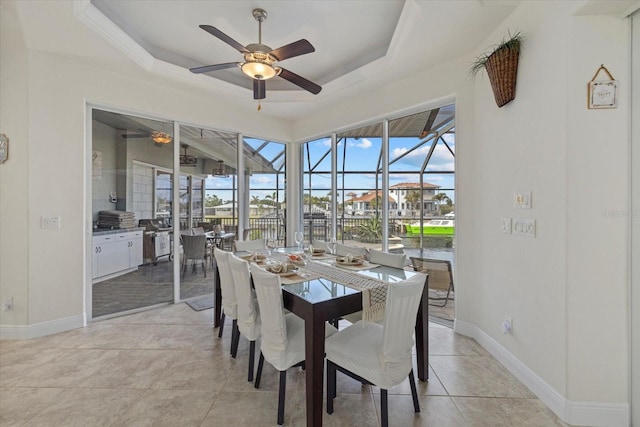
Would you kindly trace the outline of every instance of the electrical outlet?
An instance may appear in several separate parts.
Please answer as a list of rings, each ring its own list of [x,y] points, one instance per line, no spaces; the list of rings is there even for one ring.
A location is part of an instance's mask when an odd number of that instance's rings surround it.
[[[503,217],[501,220],[501,231],[506,234],[511,234],[512,232],[512,219],[509,217]]]
[[[512,334],[513,326],[513,318],[509,317],[506,317],[505,321],[502,324],[502,330],[503,334]]]
[[[41,217],[41,228],[46,229],[59,229],[60,227],[60,217]]]
[[[528,237],[535,237],[536,231],[536,221],[533,219],[513,219],[513,234],[520,235]]]
[[[5,311],[5,312],[13,310],[13,297],[9,297],[11,298],[6,299],[2,305],[3,305],[3,311]]]

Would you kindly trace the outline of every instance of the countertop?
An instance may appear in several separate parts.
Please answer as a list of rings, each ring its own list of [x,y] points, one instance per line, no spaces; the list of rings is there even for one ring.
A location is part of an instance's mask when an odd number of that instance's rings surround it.
[[[102,229],[98,228],[93,230],[93,236],[100,236],[112,234],[119,234],[138,231],[143,231],[147,228],[145,227],[132,227],[134,228],[116,229]]]

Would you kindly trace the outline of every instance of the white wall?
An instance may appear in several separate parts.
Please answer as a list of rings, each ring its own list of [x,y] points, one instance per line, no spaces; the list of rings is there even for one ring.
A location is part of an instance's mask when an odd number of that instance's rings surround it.
[[[632,309],[630,320],[632,325],[632,364],[631,368],[632,396],[632,425],[640,425],[640,325],[640,286],[640,263],[636,260],[640,259],[640,10],[633,15],[632,63],[632,126],[631,169],[632,179],[631,183],[632,189],[631,220],[632,242],[631,257],[633,261],[631,267],[632,283],[630,304]]]
[[[476,188],[489,189],[496,202],[486,203],[486,192],[476,191],[471,208],[474,218],[473,235],[460,232],[457,240],[458,248],[469,246],[475,255],[473,270],[463,268],[456,290],[467,289],[457,303],[460,319],[480,329],[480,335],[515,357],[514,365],[523,364],[528,375],[535,373],[535,380],[553,409],[561,410],[570,423],[625,425],[628,397],[627,293],[628,279],[627,223],[603,216],[603,208],[617,209],[628,204],[628,103],[624,100],[616,110],[588,110],[586,106],[586,85],[602,62],[622,81],[623,94],[628,80],[628,29],[625,20],[605,17],[571,16],[576,3],[526,2],[483,44],[487,46],[500,40],[508,30],[518,29],[525,34],[515,101],[500,109],[496,108],[488,82],[479,80],[476,85],[473,150],[476,175],[473,184]],[[499,233],[498,223],[504,217],[536,219],[537,234],[535,239]],[[512,205],[513,192],[532,190],[533,209],[517,211]],[[500,324],[505,316],[514,316],[513,335],[500,334]],[[599,406],[616,413],[606,420],[589,414]],[[472,183],[458,178],[461,187]]]
[[[567,398],[576,401],[622,402],[628,399],[629,376],[624,370],[611,372],[609,366],[628,366],[628,316],[627,295],[629,280],[629,224],[626,212],[629,207],[629,121],[629,33],[627,20],[611,17],[576,16],[570,19],[568,25],[570,38],[567,57],[567,70],[568,128],[566,178],[567,184],[567,356],[571,363],[567,365]],[[600,65],[604,63],[621,85],[618,109],[594,110],[586,109],[586,85]],[[584,357],[591,353],[599,357]]]
[[[29,140],[27,102],[27,54],[25,50],[21,30],[15,11],[9,8],[3,8],[0,14],[0,49],[2,60],[0,60],[0,133],[6,134],[9,139],[9,160],[0,166],[0,302],[13,297],[14,310],[8,311],[0,310],[0,325],[25,325],[29,322],[28,311],[29,239],[27,238],[29,231],[27,213],[29,209],[28,174],[29,166]]]

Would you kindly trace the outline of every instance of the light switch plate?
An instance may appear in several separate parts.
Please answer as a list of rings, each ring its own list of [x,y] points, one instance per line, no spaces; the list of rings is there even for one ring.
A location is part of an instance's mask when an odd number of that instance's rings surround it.
[[[505,217],[501,218],[501,231],[506,234],[511,234],[512,232],[512,219],[509,217]]]
[[[514,193],[513,198],[514,208],[525,209],[531,209],[532,206],[531,201],[532,196],[531,195],[531,191],[526,192],[518,192]]]

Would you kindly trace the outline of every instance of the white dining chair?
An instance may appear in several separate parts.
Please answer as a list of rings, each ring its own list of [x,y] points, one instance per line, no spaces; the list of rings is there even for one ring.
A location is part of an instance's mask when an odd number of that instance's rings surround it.
[[[256,379],[254,384],[255,388],[259,388],[263,366],[265,358],[279,373],[279,383],[277,425],[282,425],[284,421],[284,412],[286,388],[286,370],[295,366],[302,366],[305,360],[305,324],[304,320],[292,313],[285,314],[282,294],[280,277],[261,268],[255,264],[250,264],[251,272],[260,310],[262,334],[260,354]],[[338,331],[334,327],[325,323],[325,337],[330,336]]]
[[[314,239],[311,245],[315,249],[321,249],[325,251],[326,253],[330,253],[329,244],[327,241],[322,240],[318,239]]]
[[[253,381],[254,375],[255,347],[256,341],[261,336],[261,323],[259,309],[252,290],[250,268],[248,262],[231,254],[228,258],[234,285],[237,302],[237,323],[240,334],[248,340],[250,344],[249,355],[248,378],[249,382]]]
[[[225,321],[227,316],[232,319],[231,346],[230,353],[234,359],[237,353],[237,346],[239,338],[239,332],[237,322],[237,300],[228,257],[233,255],[216,247],[214,250],[214,255],[219,273],[220,279],[220,286],[222,297],[222,312],[218,336],[222,337]]]
[[[398,254],[390,253],[374,249],[369,249],[369,261],[372,263],[392,267],[403,269],[407,264],[407,258],[406,254]]]
[[[354,256],[360,256],[364,257],[366,254],[366,248],[358,246],[347,245],[340,243],[336,243],[336,255],[341,256],[351,255]]]
[[[427,275],[418,274],[404,281],[388,284],[384,324],[360,321],[326,339],[325,348],[327,363],[327,414],[333,414],[333,401],[336,396],[336,371],[339,371],[365,384],[375,385],[381,389],[381,421],[383,427],[388,427],[388,411],[387,390],[403,382],[408,376],[410,384],[415,413],[420,412],[412,362],[413,335],[417,313]]]
[[[260,239],[239,241],[239,240],[234,242],[234,248],[236,252],[241,251],[246,251],[251,252],[261,250],[266,250],[266,243],[265,239],[261,238]]]

